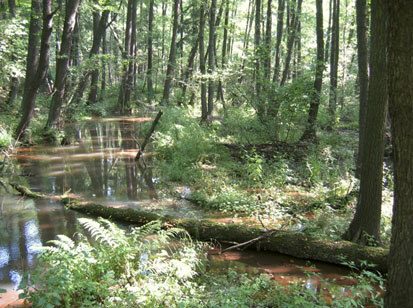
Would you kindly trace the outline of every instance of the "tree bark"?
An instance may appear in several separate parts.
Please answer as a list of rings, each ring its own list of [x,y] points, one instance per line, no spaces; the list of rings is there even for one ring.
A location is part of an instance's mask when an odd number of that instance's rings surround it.
[[[258,109],[259,116],[263,114],[264,109],[262,105],[262,101],[260,100],[261,80],[260,72],[261,52],[262,52],[261,47],[261,0],[255,0],[255,22],[254,45],[254,55],[255,69],[254,73],[255,85],[255,90],[257,101],[258,106],[257,111]]]
[[[130,100],[132,91],[134,84],[135,63],[136,41],[137,13],[137,0],[128,0],[128,4],[126,24],[125,29],[125,42],[124,49],[123,58],[125,62],[123,71],[122,82],[119,94],[118,105],[120,112],[124,114],[130,112]]]
[[[52,97],[50,109],[46,127],[56,128],[60,121],[61,110],[65,97],[65,89],[69,66],[70,54],[72,47],[72,38],[76,22],[76,17],[80,1],[81,0],[68,0],[66,4],[66,9],[64,26],[59,54],[59,56],[56,61],[56,75],[54,89],[54,93]]]
[[[39,20],[32,15],[33,21],[33,26],[31,20],[30,28],[28,52],[28,59],[25,89],[22,104],[22,113],[23,113],[15,134],[17,140],[21,139],[24,135],[26,129],[34,115],[35,101],[40,87],[42,83],[46,78],[49,64],[50,50],[50,42],[52,31],[52,25],[54,13],[51,12],[52,4],[52,0],[43,0],[42,15],[43,21],[39,56],[33,55],[34,52],[38,52],[37,45],[39,40],[32,35],[37,36],[40,31],[39,26]],[[38,14],[40,13],[40,1],[34,0],[32,2],[32,14]],[[28,61],[35,60],[34,65]]]
[[[8,4],[9,12],[11,17],[16,17],[16,4],[15,0],[8,0]]]
[[[288,76],[290,72],[290,66],[293,49],[300,17],[301,13],[302,4],[303,0],[298,0],[297,7],[292,9],[291,19],[288,39],[287,40],[287,52],[285,60],[285,64],[280,85],[281,86],[283,86],[286,82],[288,78]]]
[[[208,59],[208,73],[209,77],[208,84],[208,104],[207,113],[208,121],[210,121],[213,113],[214,103],[214,92],[215,88],[214,84],[213,75],[215,68],[215,62],[214,58],[215,50],[214,52],[215,32],[215,28],[216,0],[211,0],[210,12],[209,17],[209,41],[208,48],[209,52]]]
[[[357,45],[358,65],[359,93],[359,142],[356,167],[356,176],[360,178],[361,166],[361,154],[363,151],[365,136],[364,138],[365,131],[366,115],[368,96],[369,77],[368,66],[368,36],[367,32],[368,28],[367,9],[367,0],[357,0],[356,3],[357,35]]]
[[[168,104],[169,102],[170,93],[173,76],[175,70],[176,60],[176,40],[178,28],[178,22],[180,13],[179,0],[174,0],[173,11],[173,24],[171,44],[170,49],[167,69],[162,101],[163,104]]]
[[[333,15],[332,19],[333,23],[332,26],[331,45],[330,66],[330,81],[329,104],[329,126],[330,128],[334,126],[336,109],[337,101],[337,85],[338,71],[339,49],[339,20],[340,4],[340,0],[333,0]]]
[[[322,86],[322,82],[324,67],[324,51],[323,28],[323,4],[322,0],[316,0],[316,25],[317,47],[317,59],[315,76],[314,87],[314,91],[312,95],[312,100],[310,104],[309,112],[308,117],[306,128],[300,140],[303,141],[310,141],[316,139],[316,123],[320,101],[321,92]]]
[[[413,286],[413,227],[412,223],[413,213],[413,166],[412,162],[413,152],[413,89],[411,85],[413,78],[413,62],[411,53],[413,46],[413,20],[411,16],[412,2],[407,0],[395,0],[388,3],[389,29],[388,57],[389,95],[389,108],[392,125],[392,135],[395,183],[391,246],[390,246],[389,269],[388,281],[384,307],[388,308],[401,307],[413,307],[413,298],[412,294]]]
[[[204,54],[205,54],[204,47],[204,39],[205,17],[205,9],[204,2],[201,2],[200,7],[200,15],[199,38],[199,51],[201,78],[200,82],[201,84],[201,122],[207,122],[208,111],[206,91],[206,77],[205,79],[206,71],[205,59]]]
[[[152,73],[153,67],[152,63],[153,55],[153,30],[154,8],[154,0],[150,0],[149,5],[148,27],[148,60],[147,75],[148,97],[149,102],[152,99],[153,95],[153,83],[152,79],[153,71]]]
[[[371,73],[369,85],[366,119],[365,137],[363,148],[361,166],[360,192],[354,217],[344,237],[348,240],[363,244],[375,244],[380,243],[380,230],[382,187],[383,164],[384,148],[384,137],[387,97],[387,88],[386,71],[386,35],[387,31],[386,24],[387,21],[385,7],[385,0],[377,0],[371,3],[371,37],[370,60],[370,71]]]
[[[280,65],[280,48],[282,40],[283,32],[284,13],[285,7],[285,0],[278,0],[278,4],[277,23],[277,36],[275,50],[275,61],[274,68],[273,83],[278,83],[279,81]]]

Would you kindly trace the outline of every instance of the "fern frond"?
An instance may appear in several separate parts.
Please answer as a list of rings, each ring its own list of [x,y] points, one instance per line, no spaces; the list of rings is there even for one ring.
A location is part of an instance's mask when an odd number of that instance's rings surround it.
[[[47,242],[50,243],[56,246],[62,251],[66,251],[70,252],[75,246],[75,244],[73,240],[72,240],[68,237],[64,235],[57,235],[57,240],[52,240]]]
[[[111,247],[117,247],[120,245],[119,244],[116,238],[113,233],[109,230],[108,230],[98,222],[94,220],[86,218],[79,218],[78,220],[82,226],[83,227],[88,231],[95,240],[108,245]]]

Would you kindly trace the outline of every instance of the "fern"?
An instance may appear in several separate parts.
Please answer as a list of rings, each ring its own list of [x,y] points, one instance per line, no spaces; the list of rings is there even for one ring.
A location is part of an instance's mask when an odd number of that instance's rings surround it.
[[[119,228],[114,225],[111,226],[114,228],[118,228],[117,232],[114,232],[105,228],[102,224],[94,220],[86,218],[78,218],[80,224],[92,235],[93,239],[101,243],[106,244],[113,248],[119,247],[120,242],[124,242],[124,238],[121,238],[121,233],[119,230]],[[100,218],[101,223],[103,221],[108,222],[108,221]]]

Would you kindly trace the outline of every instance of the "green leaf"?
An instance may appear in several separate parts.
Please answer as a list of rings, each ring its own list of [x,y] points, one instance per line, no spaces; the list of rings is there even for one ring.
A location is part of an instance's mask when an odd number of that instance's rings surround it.
[[[0,288],[0,293],[7,293],[7,290],[5,289]]]

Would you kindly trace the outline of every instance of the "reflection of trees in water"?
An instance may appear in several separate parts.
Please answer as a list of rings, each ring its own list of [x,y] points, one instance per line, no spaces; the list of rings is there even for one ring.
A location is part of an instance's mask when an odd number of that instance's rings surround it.
[[[38,201],[28,200],[22,201],[8,196],[4,203],[0,219],[0,281],[5,282],[12,282],[16,287],[24,272],[36,265],[36,257],[40,250],[39,248],[47,243],[48,241],[56,238],[56,234],[64,234],[72,238],[76,231],[76,214],[72,211],[65,210],[63,206],[49,201]]]

